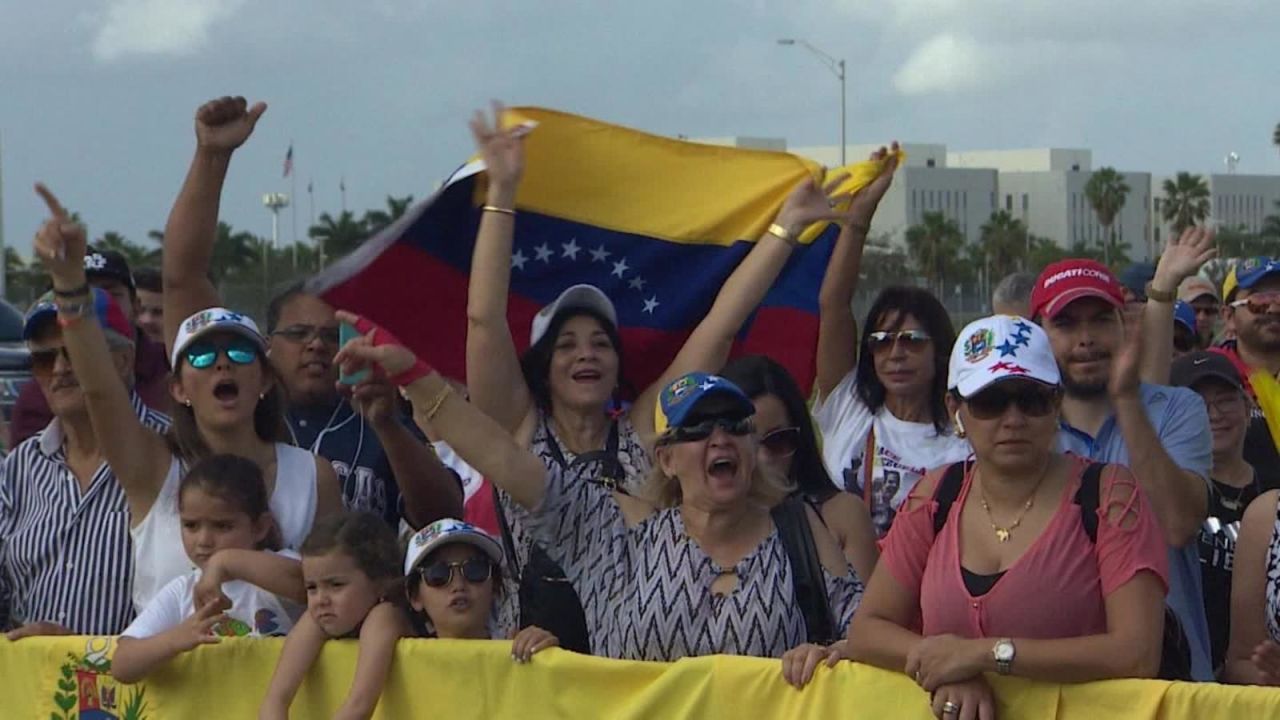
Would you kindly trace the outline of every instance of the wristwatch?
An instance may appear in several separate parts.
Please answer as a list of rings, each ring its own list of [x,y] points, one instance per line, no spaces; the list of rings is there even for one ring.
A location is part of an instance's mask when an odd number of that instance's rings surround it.
[[[992,654],[997,666],[998,672],[1003,675],[1008,675],[1011,671],[1011,667],[1016,655],[1016,650],[1013,641],[1008,638],[1002,638],[997,641],[993,647]]]
[[[1148,299],[1163,303],[1172,303],[1176,297],[1176,291],[1158,290],[1152,282],[1148,282],[1145,287],[1145,293]]]

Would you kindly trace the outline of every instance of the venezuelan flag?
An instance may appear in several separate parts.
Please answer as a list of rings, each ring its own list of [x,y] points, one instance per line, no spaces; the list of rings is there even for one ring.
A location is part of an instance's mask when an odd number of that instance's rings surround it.
[[[525,170],[518,196],[508,318],[519,351],[526,349],[532,316],[568,286],[585,282],[598,286],[616,303],[629,381],[639,391],[657,378],[711,305],[724,282],[770,224],[788,193],[806,176],[821,180],[822,167],[789,154],[701,145],[656,136],[578,116],[537,108],[510,109],[503,123],[525,126]],[[454,173],[440,190],[375,237],[313,279],[307,287],[334,306],[361,313],[386,326],[447,376],[463,379],[469,269],[485,191],[484,166],[475,159]],[[811,384],[818,324],[817,295],[839,228],[811,227],[762,304],[741,333],[734,352],[767,354],[787,367],[804,388]],[[842,190],[857,189],[874,179],[878,165],[861,162]]]

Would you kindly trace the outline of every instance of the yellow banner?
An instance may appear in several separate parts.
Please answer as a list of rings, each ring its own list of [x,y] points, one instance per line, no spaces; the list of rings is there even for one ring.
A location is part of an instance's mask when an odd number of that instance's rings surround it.
[[[903,675],[847,662],[832,670],[821,668],[811,686],[798,691],[782,681],[779,661],[727,656],[692,658],[669,664],[606,660],[555,650],[539,653],[528,666],[512,662],[506,642],[421,640],[402,642],[375,718],[440,717],[594,719],[700,718],[708,720],[754,718],[929,719],[928,696]],[[112,638],[58,637],[27,639],[14,643],[0,639],[0,717],[48,720],[139,720],[182,718],[255,718],[283,640],[234,638],[183,655],[142,683],[122,686],[109,676]],[[1280,717],[1280,690],[1272,689],[1129,680],[1075,685],[1036,683],[1015,678],[993,677],[1000,718],[1052,718],[1088,720],[1111,717],[1178,719]],[[345,696],[354,670],[357,649],[354,641],[330,642],[305,682],[291,711],[294,718],[330,718]]]

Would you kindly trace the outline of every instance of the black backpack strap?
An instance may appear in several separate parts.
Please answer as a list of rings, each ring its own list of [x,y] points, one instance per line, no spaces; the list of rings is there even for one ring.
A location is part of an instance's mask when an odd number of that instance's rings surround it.
[[[774,507],[770,512],[791,566],[795,599],[805,620],[808,642],[824,645],[835,640],[834,624],[821,563],[803,501],[791,496]]]
[[[949,466],[944,472],[935,491],[934,498],[937,504],[937,508],[933,520],[934,535],[937,536],[945,525],[952,505],[957,500],[964,482],[965,462],[957,462]]]
[[[512,576],[518,584],[521,580],[521,570],[509,524],[504,510],[499,490],[497,486],[491,483],[496,516],[500,529],[504,548]]]
[[[1074,498],[1075,504],[1079,506],[1081,515],[1081,524],[1090,542],[1096,545],[1098,528],[1098,510],[1100,506],[1100,479],[1102,471],[1107,463],[1095,462],[1089,465],[1082,475],[1080,485]]]

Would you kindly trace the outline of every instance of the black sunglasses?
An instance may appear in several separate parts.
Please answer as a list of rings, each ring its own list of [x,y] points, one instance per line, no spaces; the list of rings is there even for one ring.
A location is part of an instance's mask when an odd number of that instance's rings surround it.
[[[64,345],[60,347],[38,350],[33,350],[29,353],[33,372],[43,374],[48,374],[53,370],[59,356],[65,359],[70,365],[70,358]]]
[[[695,442],[704,440],[711,436],[715,429],[719,428],[734,436],[743,436],[751,434],[755,428],[750,416],[746,418],[713,418],[690,425],[674,427],[667,431],[665,442],[672,443]]]
[[[796,427],[786,427],[776,429],[762,436],[759,443],[771,457],[781,459],[790,457],[797,452],[800,438],[800,429]]]
[[[1010,405],[1016,405],[1025,416],[1038,418],[1047,416],[1055,410],[1059,393],[1055,388],[1022,385],[1017,389],[997,387],[984,390],[965,400],[971,415],[975,418],[983,420],[995,419],[1003,415]]]
[[[462,576],[468,583],[475,584],[485,582],[491,577],[493,570],[493,565],[489,560],[480,558],[472,558],[461,562],[454,562],[438,561],[419,567],[418,572],[423,580],[429,587],[440,588],[449,585],[452,581],[455,569],[460,570]]]

